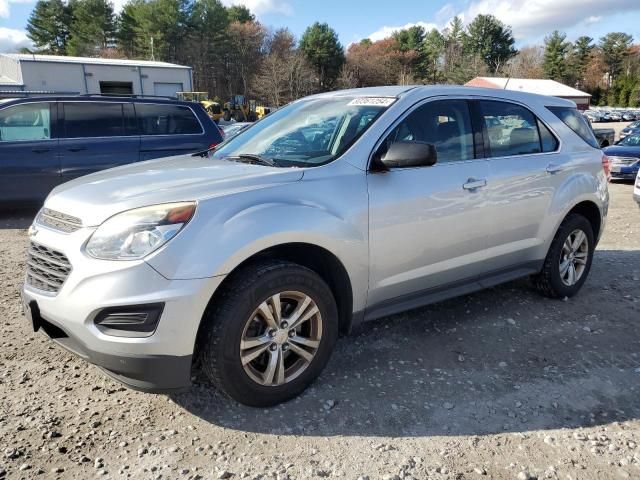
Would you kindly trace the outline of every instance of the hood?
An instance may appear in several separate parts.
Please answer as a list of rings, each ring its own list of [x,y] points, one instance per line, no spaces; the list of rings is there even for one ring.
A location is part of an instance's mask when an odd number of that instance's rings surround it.
[[[81,218],[85,226],[97,226],[114,214],[134,208],[156,204],[180,201],[201,200],[227,194],[298,181],[303,177],[303,170],[292,168],[279,168],[183,155],[122,166],[81,177],[63,184],[54,189],[45,202],[45,207]]]
[[[640,158],[640,147],[636,147],[620,145],[616,145],[604,148],[603,151],[607,156],[614,156],[633,157]]]

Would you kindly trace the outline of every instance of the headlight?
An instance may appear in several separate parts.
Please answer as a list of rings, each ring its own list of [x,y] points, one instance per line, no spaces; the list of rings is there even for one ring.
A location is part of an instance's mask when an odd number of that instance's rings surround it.
[[[196,208],[196,202],[184,202],[178,203],[162,204],[125,211],[106,220],[91,236],[85,248],[87,254],[97,259],[114,260],[134,260],[139,259],[158,249],[178,234],[192,218]]]

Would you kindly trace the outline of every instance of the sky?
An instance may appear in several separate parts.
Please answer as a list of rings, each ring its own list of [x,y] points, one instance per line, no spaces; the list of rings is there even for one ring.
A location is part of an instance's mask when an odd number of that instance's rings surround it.
[[[512,27],[517,46],[542,43],[545,35],[556,29],[567,33],[568,39],[572,40],[581,35],[587,35],[597,39],[611,31],[622,31],[633,35],[635,42],[640,44],[640,0],[396,0],[392,2],[377,0],[222,0],[226,5],[243,4],[250,8],[264,25],[271,28],[287,27],[298,37],[315,21],[326,22],[337,31],[341,42],[345,47],[364,38],[377,40],[390,36],[394,30],[418,24],[428,29],[435,27],[441,29],[446,26],[454,15],[459,15],[466,24],[478,14],[492,14]],[[0,51],[14,51],[30,44],[25,32],[27,21],[36,0],[0,0]],[[112,0],[117,12],[126,0]]]

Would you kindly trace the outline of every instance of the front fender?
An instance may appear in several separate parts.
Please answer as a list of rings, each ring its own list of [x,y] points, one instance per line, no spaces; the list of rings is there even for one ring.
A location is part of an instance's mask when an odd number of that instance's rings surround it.
[[[171,279],[192,279],[226,275],[251,256],[275,246],[291,243],[306,243],[321,247],[332,253],[343,264],[352,284],[354,308],[364,308],[368,283],[368,227],[366,187],[358,188],[353,186],[333,189],[335,195],[327,195],[319,186],[305,187],[299,182],[285,191],[281,188],[277,189],[277,199],[269,191],[251,192],[214,199],[200,204],[192,223],[147,262],[162,275]]]

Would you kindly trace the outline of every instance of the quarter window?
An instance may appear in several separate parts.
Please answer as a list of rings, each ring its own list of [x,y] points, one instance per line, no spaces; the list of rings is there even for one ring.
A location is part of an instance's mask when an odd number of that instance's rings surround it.
[[[566,125],[583,139],[586,143],[595,148],[600,148],[591,127],[588,122],[584,117],[576,108],[568,107],[559,107],[549,106],[548,109]]]
[[[50,103],[29,103],[8,107],[0,111],[0,142],[17,141],[29,141],[46,140],[51,138]]]
[[[449,100],[428,102],[411,113],[389,134],[379,151],[379,155],[383,155],[393,143],[400,141],[418,141],[433,144],[437,153],[437,163],[444,163],[474,159],[474,142],[468,103],[464,100]]]
[[[490,150],[493,157],[508,156],[540,153],[544,151],[554,151],[557,147],[557,141],[551,132],[527,109],[519,105],[506,102],[494,101],[480,101],[481,113],[487,133]]]
[[[188,107],[176,105],[144,104],[136,103],[135,107],[139,125],[140,131],[142,135],[164,135],[187,134],[198,134],[202,133],[202,128],[192,110]]]
[[[123,107],[121,103],[76,102],[64,103],[64,129],[66,138],[80,138],[101,137],[124,136],[124,126]]]

